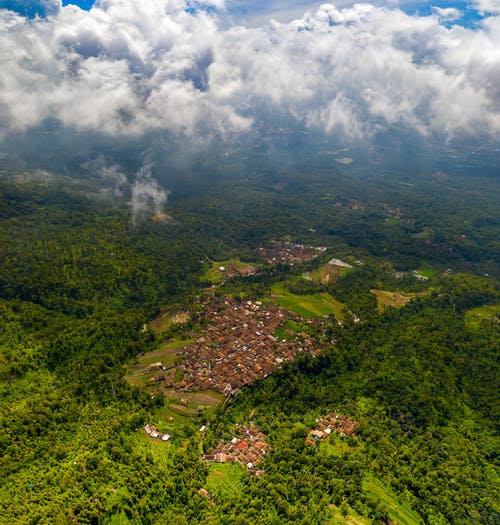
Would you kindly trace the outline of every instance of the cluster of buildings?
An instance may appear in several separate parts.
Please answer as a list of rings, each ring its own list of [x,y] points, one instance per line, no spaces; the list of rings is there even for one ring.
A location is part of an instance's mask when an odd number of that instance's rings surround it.
[[[330,265],[335,266],[341,268],[352,268],[352,265],[339,259],[333,258],[329,261],[329,263]]]
[[[238,268],[237,264],[233,260],[226,266],[219,266],[219,271],[227,276],[227,278],[232,278],[238,276],[242,276],[246,277],[258,274],[257,273],[258,269],[256,266],[249,265],[243,268]]]
[[[263,470],[255,470],[255,467],[261,462],[269,447],[264,434],[258,430],[244,425],[239,425],[239,432],[242,437],[233,437],[229,443],[219,443],[211,454],[206,454],[201,457],[204,461],[220,463],[231,463],[238,462],[245,466],[253,475],[260,476],[263,474]]]
[[[306,439],[306,444],[313,446],[319,440],[325,439],[331,434],[345,435],[349,436],[353,434],[355,430],[359,425],[359,423],[344,415],[340,415],[334,412],[332,412],[326,416],[316,419],[316,425],[314,429],[310,430],[307,438]]]
[[[202,303],[204,316],[208,326],[201,337],[184,347],[183,352],[184,360],[183,364],[184,378],[173,386],[186,391],[212,389],[226,395],[232,394],[242,387],[268,375],[281,366],[283,362],[294,360],[299,353],[309,352],[317,356],[320,351],[315,347],[313,339],[306,333],[300,334],[294,341],[278,340],[274,334],[276,330],[287,318],[288,314],[279,308],[271,306],[264,307],[261,302],[245,301],[240,302],[227,298],[212,298]]]
[[[307,262],[315,258],[321,253],[326,251],[326,247],[313,247],[300,244],[285,242],[272,241],[268,247],[260,247],[256,250],[259,256],[265,259],[268,264],[273,265],[280,263],[284,263],[292,265],[295,263]]]
[[[164,441],[168,441],[171,437],[168,433],[164,433],[158,432],[156,427],[152,425],[146,424],[145,428],[144,428],[146,432],[150,437]]]

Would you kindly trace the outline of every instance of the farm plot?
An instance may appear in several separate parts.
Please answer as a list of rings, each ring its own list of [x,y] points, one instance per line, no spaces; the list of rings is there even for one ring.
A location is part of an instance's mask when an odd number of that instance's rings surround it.
[[[403,306],[411,300],[421,294],[415,293],[410,293],[394,291],[388,291],[376,289],[371,289],[370,292],[377,297],[377,301],[378,311],[382,312],[388,307],[394,307],[398,308]]]
[[[478,329],[482,321],[491,321],[500,322],[500,304],[495,305],[486,305],[472,309],[466,312],[465,317],[465,322],[467,327],[471,329]]]
[[[148,385],[155,386],[154,378],[162,375],[166,375],[175,373],[175,367],[183,360],[178,352],[193,340],[189,339],[164,343],[157,349],[138,357],[138,362],[130,366],[127,371],[125,378],[131,385],[144,387]]]
[[[281,283],[277,283],[272,288],[271,300],[280,306],[304,318],[315,318],[328,315],[333,314],[340,320],[344,319],[343,310],[344,304],[337,300],[332,296],[325,292],[312,294],[302,295],[293,294],[286,289]]]

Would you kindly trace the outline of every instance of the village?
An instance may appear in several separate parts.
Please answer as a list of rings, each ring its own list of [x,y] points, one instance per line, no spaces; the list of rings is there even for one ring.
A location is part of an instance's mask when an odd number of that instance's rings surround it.
[[[293,265],[297,263],[302,263],[311,261],[326,251],[326,247],[315,247],[302,244],[272,240],[269,245],[256,248],[255,253],[267,263],[272,266],[279,263]],[[232,259],[221,264],[215,266],[215,276],[213,268],[208,275],[214,279],[211,286],[203,289],[207,291],[215,289],[219,285],[230,279],[237,277],[250,277],[258,274],[261,268],[260,264],[250,264],[244,263],[239,260]]]
[[[203,316],[209,324],[200,338],[184,347],[181,353],[183,357],[182,369],[184,373],[183,379],[175,383],[174,387],[188,392],[197,390],[212,389],[227,396],[235,393],[242,387],[267,376],[285,362],[294,360],[298,354],[306,352],[317,356],[320,351],[315,345],[314,340],[306,333],[301,333],[293,341],[279,340],[274,334],[276,329],[286,321],[290,314],[279,308],[272,306],[265,306],[259,301],[245,301],[241,302],[228,298],[219,299],[210,298],[202,303]]]
[[[247,468],[250,473],[258,477],[265,473],[261,470],[255,470],[255,468],[263,459],[269,447],[264,434],[255,428],[244,426],[246,425],[238,425],[238,430],[242,437],[233,437],[230,443],[219,443],[211,454],[206,454],[202,456],[203,460],[208,462],[223,463],[231,463],[238,462]]]
[[[287,242],[271,241],[270,246],[257,248],[256,252],[261,257],[270,265],[274,265],[279,263],[283,263],[292,265],[296,263],[308,262],[314,259],[326,251],[326,247],[314,247],[295,243]]]
[[[305,441],[308,446],[315,446],[316,442],[323,440],[332,434],[338,434],[342,436],[351,436],[359,425],[359,423],[344,415],[342,415],[332,412],[326,416],[316,419],[316,426],[308,432],[308,436]]]

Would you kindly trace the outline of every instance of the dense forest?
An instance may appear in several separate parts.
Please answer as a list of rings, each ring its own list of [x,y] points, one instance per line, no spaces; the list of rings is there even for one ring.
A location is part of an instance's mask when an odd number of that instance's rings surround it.
[[[100,181],[59,177],[50,181],[3,179],[0,190],[0,476],[0,522],[13,524],[294,523],[357,523],[498,524],[498,315],[471,323],[470,311],[499,304],[498,267],[498,227],[494,193],[488,191],[471,201],[469,182],[439,178],[414,180],[411,192],[396,180],[373,180],[346,174],[340,166],[334,175],[289,173],[229,180],[223,176],[197,192],[173,198],[167,208],[172,220],[132,224],[126,200],[98,198]],[[186,326],[160,335],[146,325],[166,306],[196,306],[211,263],[233,257],[261,264],[258,275],[230,279],[217,288],[216,294],[267,300],[277,282],[297,296],[319,293],[330,294],[345,305],[343,325],[331,314],[309,329],[322,345],[320,357],[302,356],[213,409],[179,421],[168,444],[148,441],[142,429],[150,420],[165,418],[165,402],[124,381],[126,367],[167,338],[185,337]],[[236,424],[250,421],[264,431],[270,444],[262,478],[250,477],[237,464],[218,470],[199,459],[201,454],[232,435]],[[254,251],[275,238],[326,247],[325,255],[304,264],[267,266]],[[316,418],[334,410],[350,416],[360,424],[353,436],[336,436],[311,448],[304,441]],[[317,283],[302,277],[332,256],[347,257],[353,264],[335,280]],[[379,309],[372,289],[395,290],[415,295],[403,307]],[[417,278],[411,270],[431,269],[428,279]],[[199,430],[201,423],[208,428],[201,441]],[[208,487],[210,499],[199,491]]]

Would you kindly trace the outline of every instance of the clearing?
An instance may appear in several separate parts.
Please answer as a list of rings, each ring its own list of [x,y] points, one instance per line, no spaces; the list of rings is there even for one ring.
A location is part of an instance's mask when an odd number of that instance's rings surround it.
[[[323,284],[336,281],[345,269],[347,267],[342,267],[328,263],[326,263],[310,273],[310,278],[315,281],[321,282]]]
[[[158,333],[162,333],[168,330],[172,326],[178,324],[183,324],[187,323],[190,319],[190,315],[187,311],[181,310],[174,308],[164,308],[161,312],[154,320],[149,323],[149,327],[153,330]]]
[[[371,477],[365,479],[362,484],[364,491],[376,501],[381,503],[385,508],[390,519],[394,521],[399,525],[420,525],[424,523],[421,517],[405,503],[400,501],[396,494],[379,480]]]
[[[377,299],[378,309],[379,312],[383,312],[387,307],[394,307],[398,308],[403,306],[411,300],[416,297],[423,294],[421,293],[414,293],[395,291],[388,291],[375,289],[371,289],[370,292],[375,295]]]
[[[438,272],[439,271],[431,267],[423,267],[413,271],[414,275],[418,276],[425,279],[430,279],[434,277]]]
[[[299,333],[311,333],[311,326],[306,323],[300,323],[292,319],[288,319],[283,325],[277,328],[273,335],[279,340],[294,341]]]
[[[369,525],[373,523],[373,520],[366,518],[362,517],[355,512],[352,508],[345,504],[345,509],[342,513],[342,507],[331,505],[330,510],[331,514],[331,518],[324,523],[328,523],[332,525]]]
[[[218,499],[225,501],[236,499],[241,495],[243,488],[243,481],[248,477],[245,469],[240,463],[212,463],[209,468],[209,473],[206,482],[206,489]]]
[[[468,328],[473,329],[478,329],[482,321],[487,321],[487,320],[499,322],[500,320],[500,303],[495,305],[486,305],[468,310],[465,314],[465,323]]]
[[[204,276],[204,278],[212,284],[220,284],[227,279],[240,275],[254,275],[257,271],[257,265],[250,263],[246,263],[237,258],[235,258],[222,261],[211,261],[211,265],[207,270]]]
[[[337,300],[332,296],[326,292],[303,295],[299,295],[293,294],[286,289],[282,283],[276,283],[272,288],[271,300],[280,306],[304,318],[315,318],[332,314],[339,320],[343,320],[344,316],[343,312],[344,304]]]
[[[157,349],[151,352],[146,353],[138,357],[136,364],[129,366],[125,378],[132,386],[142,386],[144,387],[148,385],[155,386],[155,383],[151,381],[152,378],[164,373],[163,367],[171,371],[178,364],[182,363],[182,358],[179,354],[179,350],[192,342],[192,338],[186,340],[178,340],[164,343]],[[151,365],[157,363],[161,363],[162,367],[151,367]]]
[[[203,410],[218,407],[224,400],[224,396],[213,390],[204,390],[193,392],[186,392],[168,388],[165,392],[167,412],[171,416],[180,415],[190,417],[195,415]]]

